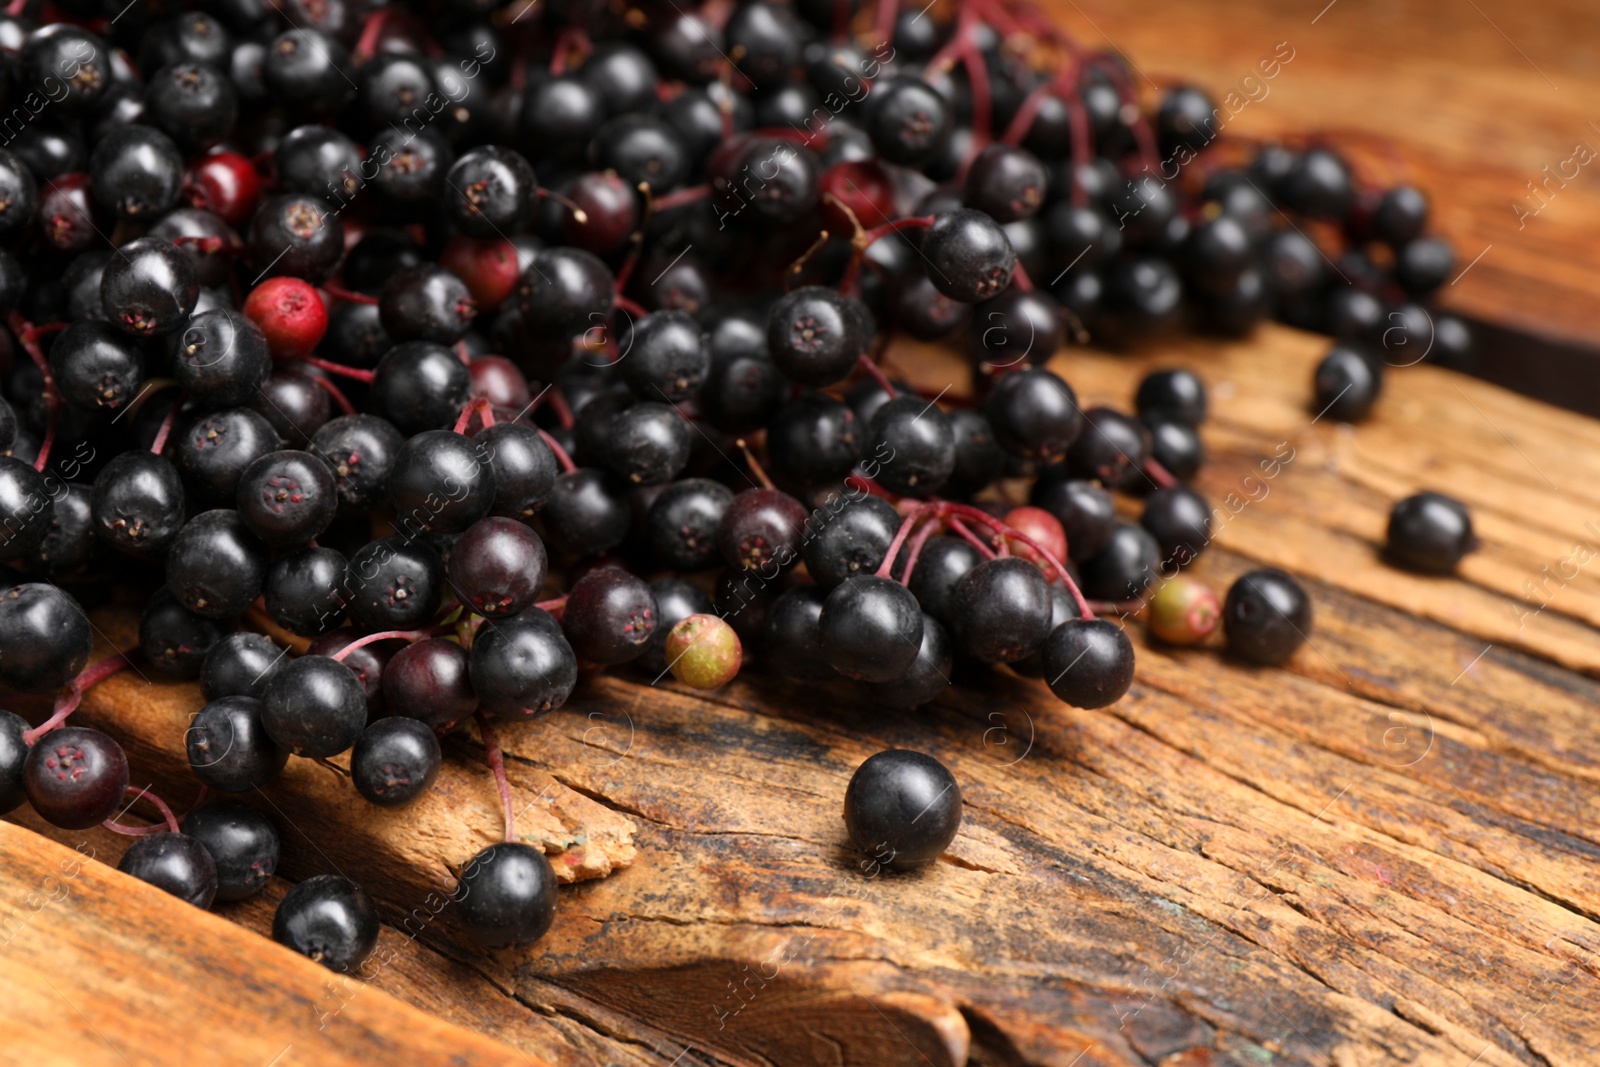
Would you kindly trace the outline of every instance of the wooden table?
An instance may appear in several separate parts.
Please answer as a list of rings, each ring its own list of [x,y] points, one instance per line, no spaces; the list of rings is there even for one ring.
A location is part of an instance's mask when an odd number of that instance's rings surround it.
[[[566,884],[555,929],[537,947],[490,956],[464,949],[449,913],[432,904],[466,858],[500,833],[499,803],[470,736],[452,740],[438,790],[400,814],[371,809],[329,771],[297,761],[277,787],[253,797],[284,829],[285,861],[266,897],[202,915],[108,868],[126,842],[103,831],[57,832],[20,810],[0,830],[0,989],[10,1000],[0,1057],[30,1064],[504,1062],[577,1066],[761,1065],[1428,1064],[1592,1064],[1600,1031],[1600,793],[1593,710],[1600,695],[1600,424],[1429,366],[1394,372],[1372,421],[1356,428],[1311,419],[1308,379],[1325,341],[1273,327],[1242,344],[1184,342],[1131,358],[1075,353],[1056,363],[1087,402],[1126,402],[1151,366],[1192,365],[1213,389],[1202,490],[1233,513],[1193,572],[1219,587],[1263,562],[1300,574],[1316,602],[1312,640],[1283,670],[1248,669],[1214,648],[1152,648],[1134,621],[1139,677],[1126,699],[1098,713],[1065,708],[1034,682],[974,677],[917,714],[885,713],[832,686],[792,686],[755,672],[709,697],[621,673],[586,682],[562,712],[503,731],[523,836],[547,849]],[[1259,134],[1335,125],[1393,138],[1430,189],[1465,258],[1495,244],[1446,299],[1477,314],[1563,336],[1582,336],[1597,304],[1589,250],[1600,215],[1587,174],[1514,238],[1502,232],[1521,179],[1566,156],[1598,77],[1586,54],[1600,13],[1570,1],[1526,13],[1500,0],[1424,7],[1342,0],[1323,11],[1243,0],[1216,6],[1064,0],[1062,18],[1121,47],[1154,79],[1185,72],[1219,88],[1287,38],[1298,55],[1238,127]],[[943,862],[917,874],[865,877],[845,848],[839,809],[847,777],[865,756],[890,745],[928,750],[954,769],[968,802],[962,832]],[[388,923],[363,981],[346,983],[260,937],[289,882],[326,870],[348,873],[375,893]],[[198,692],[122,674],[93,691],[82,714],[126,742],[137,780],[182,806],[194,793],[180,744]],[[1389,503],[1424,486],[1468,501],[1484,544],[1454,578],[1422,578],[1387,569],[1376,556]],[[948,357],[897,353],[896,361],[936,389],[959,376]],[[101,614],[102,650],[133,640],[127,614]]]

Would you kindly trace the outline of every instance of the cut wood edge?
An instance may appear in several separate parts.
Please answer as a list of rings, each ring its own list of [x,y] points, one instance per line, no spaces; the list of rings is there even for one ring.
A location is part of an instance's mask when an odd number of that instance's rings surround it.
[[[339,977],[303,956],[101,863],[78,851],[10,823],[0,823],[0,898],[12,903],[0,927],[0,993],[11,1019],[30,1018],[32,1023],[7,1027],[6,1057],[29,1064],[125,1065],[131,1062],[204,1063],[225,1062],[249,1065],[367,1065],[405,1057],[421,1063],[550,1065],[545,1061],[429,1015],[376,988],[345,1001],[335,1014],[321,1010]]]

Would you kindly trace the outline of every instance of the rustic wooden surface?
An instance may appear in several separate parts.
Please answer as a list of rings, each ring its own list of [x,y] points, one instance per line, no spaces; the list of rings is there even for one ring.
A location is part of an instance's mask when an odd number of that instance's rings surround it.
[[[1453,0],[1303,0],[1216,0],[1210,3],[1175,3],[1170,0],[1044,0],[1043,5],[1088,47],[1116,49],[1138,66],[1137,87],[1153,101],[1156,87],[1187,80],[1208,88],[1219,102],[1236,93],[1225,134],[1263,138],[1300,137],[1318,131],[1355,158],[1372,182],[1414,181],[1431,194],[1439,230],[1453,241],[1462,274],[1441,293],[1449,308],[1540,335],[1593,347],[1600,310],[1600,274],[1593,269],[1600,233],[1600,114],[1593,105],[1600,88],[1594,41],[1600,37],[1600,7],[1582,0]],[[1295,54],[1272,80],[1262,80],[1256,63],[1272,56],[1281,41]],[[1573,160],[1580,142],[1591,155]]]
[[[206,914],[97,860],[113,862],[124,841],[101,829],[78,834],[70,846],[49,842],[15,825],[0,822],[0,897],[9,908],[0,925],[0,995],[7,1009],[0,1059],[13,1064],[109,1065],[199,1063],[246,1067],[414,1062],[460,1065],[524,1063],[534,1067],[550,1067],[546,1062],[439,1019],[376,989],[343,988],[322,966],[243,931],[222,917]]]
[[[1283,670],[1242,667],[1216,648],[1150,648],[1135,620],[1139,675],[1129,696],[1103,712],[1068,709],[1034,682],[971,678],[923,712],[872,709],[842,687],[788,685],[754,673],[708,697],[619,675],[586,682],[562,712],[502,731],[522,809],[551,814],[525,823],[532,839],[611,871],[564,887],[555,929],[534,948],[491,956],[463,950],[448,909],[434,919],[425,902],[499,825],[493,790],[463,737],[419,836],[338,795],[342,784],[323,768],[298,768],[266,794],[285,826],[284,878],[338,869],[370,886],[393,927],[372,986],[560,1065],[814,1064],[1589,1063],[1600,1031],[1600,889],[1593,709],[1600,694],[1600,585],[1591,567],[1565,566],[1578,542],[1600,549],[1600,425],[1431,367],[1396,371],[1372,421],[1357,428],[1312,420],[1309,372],[1326,342],[1273,328],[1246,344],[1183,343],[1142,358],[1073,355],[1058,361],[1086,402],[1125,401],[1152,365],[1193,365],[1213,389],[1202,490],[1232,514],[1193,572],[1222,588],[1243,568],[1266,561],[1300,573],[1316,601],[1312,641]],[[838,808],[849,773],[867,754],[892,745],[928,750],[954,769],[968,802],[962,832],[944,861],[921,873],[866,876],[847,852]],[[83,714],[127,740],[137,776],[182,805],[192,793],[177,743],[197,701],[190,686],[150,686],[126,673],[92,693]],[[1455,578],[1418,578],[1386,568],[1376,555],[1389,502],[1420,487],[1444,488],[1471,503],[1484,545]],[[936,389],[956,376],[949,360],[900,352],[894,359]],[[266,930],[270,899],[231,908],[229,918]]]
[[[1600,425],[1428,367],[1396,372],[1373,420],[1356,429],[1311,420],[1309,372],[1324,342],[1274,328],[1245,344],[1182,343],[1137,359],[1074,355],[1059,364],[1087,402],[1125,402],[1151,365],[1192,364],[1213,387],[1203,491],[1234,514],[1193,572],[1222,588],[1245,567],[1269,562],[1300,574],[1317,606],[1311,642],[1283,671],[1245,668],[1212,648],[1151,649],[1135,620],[1139,680],[1115,708],[1077,712],[1021,679],[970,678],[923,712],[889,714],[832,687],[790,686],[754,673],[709,698],[619,675],[587,683],[561,713],[504,731],[523,835],[550,852],[564,885],[556,928],[534,949],[491,956],[466,950],[437,898],[464,859],[500,833],[497,798],[467,736],[452,742],[438,792],[407,813],[373,810],[328,771],[301,764],[254,802],[275,815],[286,841],[281,873],[261,899],[217,908],[219,917],[261,934],[291,881],[340,870],[372,889],[388,921],[374,963],[349,985],[262,939],[190,910],[91,862],[0,950],[0,989],[11,995],[0,1060],[28,1063],[212,1062],[206,1018],[254,1063],[370,1062],[399,1058],[626,1067],[956,1064],[1591,1064],[1600,1030],[1600,896],[1595,706],[1600,695]],[[1574,0],[1469,3],[1053,0],[1054,11],[1089,44],[1114,46],[1138,63],[1145,92],[1183,76],[1224,95],[1282,40],[1296,56],[1228,126],[1244,137],[1327,131],[1376,181],[1408,176],[1433,192],[1439,224],[1470,269],[1442,294],[1451,308],[1559,339],[1591,343],[1600,283],[1591,268],[1600,212],[1591,165],[1520,225],[1512,207],[1583,141],[1600,149],[1593,50],[1600,10]],[[931,751],[955,770],[969,805],[961,836],[933,870],[868,878],[845,849],[838,810],[847,776],[864,757],[891,744]],[[83,714],[126,742],[137,777],[181,807],[194,795],[180,745],[197,693],[125,675],[93,692]],[[1483,545],[1454,579],[1418,578],[1386,568],[1375,554],[1390,501],[1427,486],[1471,503]],[[65,852],[14,827],[0,827],[0,931],[22,920]],[[62,833],[21,810],[12,820],[113,863],[126,841],[106,832]],[[958,376],[946,361],[900,358],[936,390]],[[127,618],[100,618],[106,638],[128,642]]]

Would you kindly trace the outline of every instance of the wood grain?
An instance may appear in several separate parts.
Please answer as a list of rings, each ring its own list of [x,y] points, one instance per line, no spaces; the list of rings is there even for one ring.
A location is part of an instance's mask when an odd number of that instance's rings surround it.
[[[459,1065],[524,1063],[532,1067],[548,1067],[547,1062],[437,1019],[375,988],[339,1002],[328,993],[344,981],[319,965],[96,861],[111,858],[103,830],[81,835],[73,847],[56,844],[14,824],[0,823],[0,898],[7,906],[0,928],[0,995],[6,1003],[4,1058],[7,1063],[80,1067],[164,1063],[202,1063],[246,1067],[371,1064],[404,1058],[416,1062]]]
[[[399,950],[374,985],[562,1065],[807,1064],[1589,1063],[1600,1026],[1591,1006],[1600,990],[1600,799],[1594,742],[1600,579],[1591,568],[1528,588],[1600,527],[1600,425],[1432,367],[1396,371],[1372,421],[1355,428],[1312,419],[1308,379],[1325,341],[1273,328],[1249,344],[1184,343],[1142,358],[1073,354],[1058,361],[1086,403],[1125,402],[1151,366],[1193,365],[1214,397],[1202,490],[1230,516],[1193,572],[1221,589],[1246,567],[1270,562],[1301,574],[1316,603],[1312,639],[1282,671],[1244,667],[1216,648],[1152,648],[1130,619],[1140,658],[1135,688],[1113,708],[1089,713],[1060,705],[1038,684],[998,674],[964,678],[933,706],[909,715],[873,708],[846,686],[789,685],[754,672],[710,696],[614,675],[585,681],[565,710],[502,731],[514,782],[526,794],[560,790],[562,815],[534,838],[568,850],[579,826],[632,827],[633,862],[564,888],[555,929],[532,949],[486,956],[463,948],[448,910],[428,922],[404,921],[498,823],[488,779],[461,738],[437,828],[415,838],[336,796],[345,786],[319,767],[297,771],[265,795],[293,818],[282,873],[291,880],[337,866],[379,897]],[[838,809],[850,771],[870,753],[893,745],[930,751],[954,770],[968,804],[961,834],[941,863],[920,873],[866,875],[846,848]],[[1483,545],[1455,578],[1420,578],[1388,569],[1377,554],[1389,502],[1420,487],[1444,488],[1472,504]],[[198,700],[185,686],[147,691],[127,676],[92,692],[82,714],[127,741],[137,769],[186,800],[179,737]],[[894,361],[934,390],[964,374],[948,355],[907,348]],[[264,929],[271,899],[237,909],[246,925]],[[1291,455],[1267,478],[1262,460]]]
[[[1446,307],[1534,334],[1594,346],[1594,323],[1600,312],[1600,276],[1592,269],[1600,228],[1600,157],[1582,165],[1569,163],[1579,142],[1600,154],[1600,114],[1592,105],[1600,91],[1600,73],[1590,44],[1600,32],[1600,9],[1582,0],[1548,0],[1532,7],[1506,0],[1430,4],[1411,0],[1321,0],[1290,4],[1259,0],[1182,4],[1159,0],[1048,0],[1042,5],[1088,47],[1116,49],[1138,66],[1138,89],[1154,101],[1157,86],[1185,80],[1207,87],[1218,100],[1237,94],[1225,131],[1247,138],[1300,138],[1319,133],[1353,158],[1373,182],[1414,181],[1430,194],[1439,231],[1453,241],[1461,270],[1482,253],[1480,261],[1440,294]],[[1294,50],[1294,57],[1272,80],[1261,80],[1257,62],[1271,56],[1280,41]]]

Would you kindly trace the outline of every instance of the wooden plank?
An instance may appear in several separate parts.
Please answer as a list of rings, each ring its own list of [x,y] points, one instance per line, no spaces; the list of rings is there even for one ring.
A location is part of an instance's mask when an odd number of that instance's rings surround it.
[[[450,830],[378,829],[373,809],[342,801],[327,770],[296,771],[265,795],[292,818],[282,873],[291,880],[336,867],[370,886],[407,953],[381,988],[563,1064],[850,1064],[1441,1063],[1588,1063],[1600,1027],[1590,1006],[1600,989],[1600,841],[1591,709],[1600,698],[1593,626],[1600,589],[1587,569],[1531,598],[1523,583],[1566,556],[1600,512],[1594,471],[1600,424],[1431,367],[1395,373],[1372,421],[1357,428],[1311,421],[1309,375],[1326,342],[1273,328],[1249,344],[1181,343],[1138,359],[1075,353],[1058,361],[1086,402],[1123,402],[1151,366],[1191,364],[1212,386],[1211,459],[1199,484],[1214,501],[1243,500],[1193,571],[1220,588],[1246,567],[1268,561],[1301,573],[1316,602],[1313,640],[1283,671],[1243,667],[1218,649],[1152,649],[1131,623],[1140,656],[1135,689],[1113,708],[1089,713],[1062,706],[1037,684],[1001,675],[966,678],[931,707],[910,715],[872,708],[846,686],[789,685],[754,672],[709,697],[619,674],[586,680],[563,711],[502,730],[514,785],[527,796],[560,789],[567,821],[534,836],[554,849],[592,819],[638,850],[632,863],[563,888],[556,926],[536,947],[490,956],[465,949],[447,911],[409,938],[402,922],[498,824],[492,790],[467,738],[451,743]],[[848,775],[871,752],[893,745],[929,750],[955,771],[968,803],[962,832],[942,863],[918,874],[865,876],[847,852],[838,809]],[[128,674],[92,692],[82,714],[124,739],[145,779],[187,801],[180,732],[198,702],[189,686],[150,687]],[[1386,568],[1376,554],[1389,501],[1426,485],[1472,502],[1484,544],[1454,579],[1418,578]],[[900,350],[894,361],[932,388],[965,381],[958,361],[934,350]],[[1287,444],[1293,456],[1268,480],[1259,465]],[[270,901],[249,906],[245,924],[262,929]]]
[[[402,1060],[456,1065],[520,1063],[548,1067],[547,1062],[421,1012],[375,988],[336,1002],[327,993],[336,977],[319,965],[215,915],[206,914],[101,862],[106,842],[81,835],[77,848],[58,844],[9,823],[0,824],[0,900],[6,902],[0,957],[0,995],[6,1003],[5,1058],[10,1063],[92,1065],[195,1063],[238,1065],[351,1065]]]
[[[1461,270],[1482,253],[1482,259],[1441,294],[1446,307],[1533,333],[1592,347],[1600,300],[1600,278],[1592,268],[1600,231],[1600,183],[1592,161],[1600,149],[1600,118],[1591,105],[1600,90],[1600,72],[1584,44],[1600,34],[1600,9],[1582,0],[1546,0],[1533,10],[1508,0],[1480,0],[1458,4],[1398,4],[1384,0],[1341,0],[1291,4],[1252,0],[1189,4],[1167,0],[1050,0],[1044,6],[1088,47],[1116,49],[1138,66],[1137,86],[1153,100],[1156,86],[1184,80],[1205,86],[1220,102],[1230,90],[1238,95],[1225,131],[1245,138],[1303,137],[1322,131],[1376,182],[1415,181],[1431,195],[1440,232],[1454,242]],[[1261,80],[1257,62],[1272,55],[1278,42],[1287,42],[1295,56],[1273,79]],[[1589,146],[1591,163],[1572,162],[1578,144]]]

